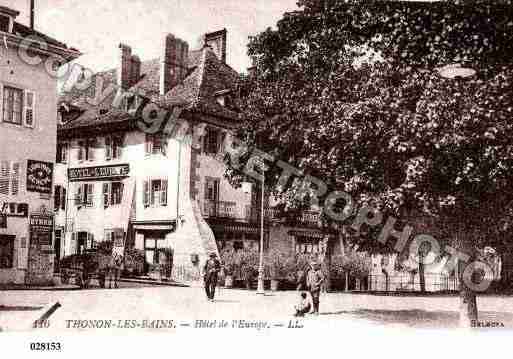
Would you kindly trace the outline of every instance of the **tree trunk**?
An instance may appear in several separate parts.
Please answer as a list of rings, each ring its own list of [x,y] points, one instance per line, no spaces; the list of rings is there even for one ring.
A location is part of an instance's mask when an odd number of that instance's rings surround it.
[[[324,255],[324,260],[326,271],[326,275],[324,285],[325,291],[327,292],[331,291],[331,253],[329,241],[328,241],[326,245],[326,252]]]
[[[478,321],[478,314],[476,293],[472,289],[467,287],[463,279],[463,275],[466,263],[459,262],[458,266],[458,270],[460,290],[460,296],[459,300],[460,304],[459,309],[459,319],[460,327],[465,328],[471,328],[473,323]],[[469,263],[473,261],[470,259]]]
[[[420,292],[423,293],[426,291],[425,280],[425,272],[424,267],[425,269],[424,262],[423,264],[424,259],[423,257],[419,257],[419,264],[418,268],[419,272]]]
[[[345,271],[345,291],[348,292],[349,290],[349,272],[347,271]]]

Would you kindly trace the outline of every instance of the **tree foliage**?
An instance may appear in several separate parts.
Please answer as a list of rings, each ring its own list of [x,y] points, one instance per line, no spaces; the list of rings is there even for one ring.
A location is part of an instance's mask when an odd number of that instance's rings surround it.
[[[513,7],[510,1],[453,1],[437,2],[300,0],[298,11],[285,14],[274,29],[268,29],[251,39],[247,52],[255,60],[255,73],[241,82],[242,104],[240,139],[324,181],[330,190],[345,190],[359,203],[369,203],[387,213],[402,214],[414,211],[438,218],[438,224],[445,236],[471,238],[474,244],[490,243],[499,247],[510,222],[513,181],[513,120]],[[282,169],[273,167],[266,178],[287,207],[294,207],[305,198],[298,198],[299,184],[290,182],[285,191],[275,186]],[[450,79],[441,77],[438,68],[455,63],[475,69],[474,77]]]

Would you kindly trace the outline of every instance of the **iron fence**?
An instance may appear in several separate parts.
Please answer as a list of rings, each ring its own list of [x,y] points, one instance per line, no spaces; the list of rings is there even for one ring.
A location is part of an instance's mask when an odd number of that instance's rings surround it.
[[[393,275],[389,276],[384,274],[374,274],[368,276],[368,291],[421,291],[421,282],[418,274],[414,275]],[[458,290],[458,283],[456,277],[443,274],[429,273],[424,274],[425,282],[425,290],[430,292],[449,291]]]

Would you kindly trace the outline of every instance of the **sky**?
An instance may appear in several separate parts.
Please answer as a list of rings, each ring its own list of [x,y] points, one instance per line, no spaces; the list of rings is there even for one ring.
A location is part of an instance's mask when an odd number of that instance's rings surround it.
[[[228,49],[227,62],[238,71],[244,71],[251,65],[246,53],[247,38],[275,25],[285,12],[297,9],[296,0],[68,0],[35,0],[36,6],[35,25],[36,29],[80,50],[84,55],[77,61],[82,65],[95,71],[116,67],[119,42],[131,46],[134,53],[144,60],[158,57],[165,34],[170,33],[188,42],[191,49],[196,49],[199,37],[204,33],[228,28]],[[17,21],[29,25],[30,0],[0,0],[0,5],[14,8],[21,13]]]

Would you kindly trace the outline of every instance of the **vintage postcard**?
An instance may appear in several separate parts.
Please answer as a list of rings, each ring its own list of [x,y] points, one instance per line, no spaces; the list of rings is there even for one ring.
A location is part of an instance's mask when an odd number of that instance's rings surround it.
[[[483,334],[501,337],[513,330],[513,1],[209,0],[144,1],[140,0],[0,0],[0,343],[16,335],[26,335],[28,352],[64,352],[65,339],[42,339],[59,332],[79,338],[89,335],[206,335],[227,332],[296,336],[308,332],[310,340],[331,335],[332,328],[344,328],[349,334],[371,329]]]

